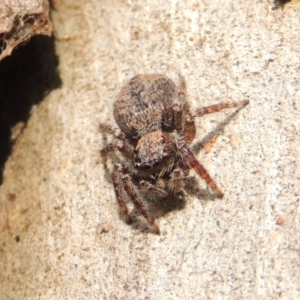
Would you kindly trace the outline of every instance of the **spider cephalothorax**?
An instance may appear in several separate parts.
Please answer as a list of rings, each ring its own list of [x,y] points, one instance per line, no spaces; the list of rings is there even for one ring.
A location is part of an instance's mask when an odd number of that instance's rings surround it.
[[[162,169],[170,165],[174,165],[178,144],[177,138],[174,134],[170,133],[164,133],[161,131],[156,131],[143,135],[138,141],[136,147],[134,151],[134,167],[139,170],[145,170],[154,171],[158,168]]]
[[[191,113],[186,98],[186,84],[181,76],[178,88],[172,80],[164,76],[155,74],[144,74],[132,78],[121,90],[114,103],[114,118],[120,129],[114,129],[107,125],[100,124],[101,129],[114,135],[114,140],[101,150],[101,155],[105,161],[108,152],[118,150],[123,154],[125,161],[114,165],[112,177],[117,200],[128,223],[132,221],[125,203],[127,196],[131,199],[137,209],[144,217],[156,233],[160,232],[158,227],[146,209],[142,198],[154,197],[159,198],[164,198],[170,193],[176,193],[184,189],[184,181],[188,174],[190,169],[194,169],[207,183],[220,199],[223,194],[204,168],[198,161],[188,146],[194,139],[196,132],[194,119],[205,114],[216,112],[226,108],[247,106],[248,101],[224,103],[197,109],[195,113]]]

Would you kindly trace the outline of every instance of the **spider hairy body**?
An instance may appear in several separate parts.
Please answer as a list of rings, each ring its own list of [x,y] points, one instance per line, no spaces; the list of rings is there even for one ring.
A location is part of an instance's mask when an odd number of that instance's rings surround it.
[[[160,230],[144,205],[143,199],[152,197],[157,198],[164,198],[170,193],[176,193],[184,189],[184,182],[191,169],[195,170],[197,174],[203,178],[215,193],[217,197],[222,198],[223,194],[201,164],[195,157],[188,145],[194,140],[196,133],[195,118],[209,113],[216,112],[226,108],[247,106],[248,101],[224,103],[198,109],[192,114],[186,98],[186,85],[182,76],[178,86],[170,79],[162,75],[154,74],[143,74],[132,78],[121,90],[114,103],[114,117],[119,129],[114,129],[107,125],[100,123],[100,129],[114,135],[114,140],[101,150],[101,155],[105,162],[108,152],[119,150],[123,155],[126,161],[115,164],[113,169],[112,178],[116,196],[118,202],[127,222],[132,222],[124,199],[129,198],[137,209],[143,216],[155,232],[159,234]]]

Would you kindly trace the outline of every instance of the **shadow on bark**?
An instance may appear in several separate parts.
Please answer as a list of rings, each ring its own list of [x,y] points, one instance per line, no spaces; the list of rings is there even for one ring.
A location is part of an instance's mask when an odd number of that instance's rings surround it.
[[[14,50],[11,56],[7,57],[0,62],[0,185],[2,184],[4,167],[5,163],[12,151],[11,129],[20,122],[26,123],[30,115],[30,111],[33,105],[40,103],[51,90],[58,88],[61,84],[61,80],[58,73],[58,59],[55,53],[54,37],[39,36],[35,36],[26,45],[21,46]]]

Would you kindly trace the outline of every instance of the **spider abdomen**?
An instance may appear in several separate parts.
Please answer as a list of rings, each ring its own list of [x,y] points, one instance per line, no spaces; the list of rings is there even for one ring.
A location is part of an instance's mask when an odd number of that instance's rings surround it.
[[[178,101],[178,94],[176,85],[172,80],[162,75],[152,74],[151,75],[143,74],[131,79],[122,89],[115,101],[114,106],[114,117],[121,131],[125,133],[127,137],[134,140],[138,140],[141,136],[150,132],[161,130],[165,132],[172,132],[174,125],[174,110],[173,112],[174,103]]]

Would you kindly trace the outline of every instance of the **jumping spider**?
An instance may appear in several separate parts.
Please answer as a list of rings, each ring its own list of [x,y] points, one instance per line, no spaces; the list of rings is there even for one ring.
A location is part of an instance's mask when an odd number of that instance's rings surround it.
[[[195,118],[227,108],[240,107],[246,106],[250,101],[224,103],[196,109],[192,114],[186,99],[186,85],[184,80],[181,76],[178,87],[172,80],[164,76],[155,74],[148,74],[135,76],[122,88],[114,103],[114,117],[119,129],[100,123],[101,130],[113,135],[115,139],[101,150],[101,155],[105,163],[108,152],[119,150],[123,155],[126,161],[113,165],[112,179],[117,200],[127,222],[131,223],[131,218],[124,200],[129,197],[136,208],[144,217],[156,233],[160,233],[159,228],[143,204],[143,198],[164,198],[170,193],[176,193],[184,189],[184,182],[189,173],[190,169],[194,169],[199,176],[203,178],[215,193],[218,198],[222,198],[223,194],[211,177],[195,157],[188,145],[194,140],[196,132]]]

